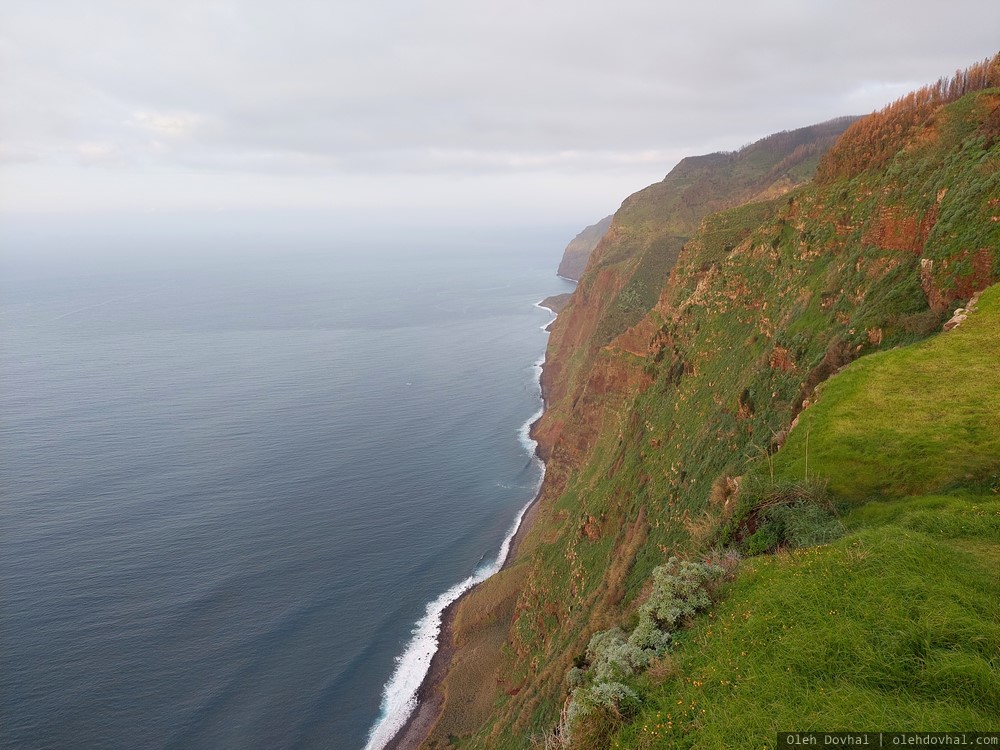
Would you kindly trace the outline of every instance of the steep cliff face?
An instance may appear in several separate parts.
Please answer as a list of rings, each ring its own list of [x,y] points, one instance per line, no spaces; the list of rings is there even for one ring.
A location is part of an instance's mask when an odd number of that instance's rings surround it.
[[[820,158],[853,120],[843,118],[826,123],[770,136],[735,152],[685,158],[661,181],[627,198],[596,248],[575,293],[553,328],[543,381],[547,399],[547,411],[535,432],[544,456],[550,455],[566,423],[576,418],[575,438],[565,446],[570,452],[582,453],[570,462],[582,460],[592,440],[596,424],[603,424],[602,407],[614,394],[630,393],[637,378],[621,378],[622,354],[630,351],[628,344],[607,348],[608,343],[637,323],[653,307],[685,241],[695,233],[703,217],[718,210],[780,196],[810,179]]]
[[[940,329],[950,307],[1000,278],[1000,90],[987,88],[934,107],[905,126],[871,124],[881,159],[872,170],[829,166],[864,162],[831,149],[822,183],[800,187],[847,121],[780,134],[735,153],[686,159],[663,181],[627,199],[596,249],[569,305],[555,322],[544,378],[549,408],[535,431],[549,463],[544,488],[514,563],[463,601],[455,622],[456,659],[444,684],[447,705],[426,746],[447,747],[450,740],[474,747],[523,748],[558,724],[567,700],[566,672],[583,653],[592,633],[624,622],[646,594],[650,572],[670,554],[698,555],[716,540],[726,506],[726,478],[744,474],[749,459],[780,447],[793,420],[813,399],[815,387],[839,368],[865,354],[923,338]]]
[[[612,216],[607,216],[599,222],[584,229],[568,244],[564,251],[557,273],[562,277],[576,281],[580,278],[594,249],[607,232],[612,220]]]

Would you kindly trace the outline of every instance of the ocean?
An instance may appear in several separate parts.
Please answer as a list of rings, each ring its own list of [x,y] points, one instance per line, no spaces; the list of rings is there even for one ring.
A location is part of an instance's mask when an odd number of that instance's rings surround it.
[[[492,568],[517,516],[538,487],[542,469],[522,428],[540,407],[537,378],[551,314],[534,303],[572,286],[554,275],[565,234],[538,231],[417,241],[314,241],[306,247],[214,248],[219,239],[188,237],[182,249],[132,236],[115,253],[29,252],[4,257],[0,290],[0,727],[0,743],[11,748],[363,748],[376,724],[385,735],[433,646],[427,627],[443,593]]]

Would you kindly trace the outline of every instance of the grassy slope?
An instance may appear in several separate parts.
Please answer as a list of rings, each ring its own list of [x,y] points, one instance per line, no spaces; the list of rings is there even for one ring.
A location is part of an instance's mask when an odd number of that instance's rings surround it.
[[[610,227],[594,250],[571,303],[554,328],[550,343],[550,365],[560,371],[557,376],[548,378],[550,388],[558,392],[579,392],[601,347],[640,320],[655,303],[683,245],[697,230],[702,219],[712,212],[779,195],[809,181],[821,157],[851,121],[847,118],[770,136],[735,152],[685,158],[662,180],[628,197],[614,216]],[[560,417],[561,405],[557,397],[553,402],[549,419]]]
[[[615,215],[613,241],[600,248],[589,272],[595,274],[606,268],[624,264],[624,275],[628,280],[603,315],[595,340],[601,346],[640,320],[655,303],[684,243],[695,233],[705,215],[752,201],[759,201],[781,195],[810,180],[820,158],[849,124],[850,117],[770,136],[731,153],[720,153],[684,159],[661,181],[630,196]]]
[[[708,498],[717,477],[744,473],[748,460],[787,427],[811,386],[842,363],[865,353],[919,340],[940,327],[944,311],[928,307],[927,289],[939,304],[1000,277],[1000,227],[993,202],[1000,173],[1000,146],[981,126],[1000,103],[1000,90],[975,93],[949,106],[905,142],[886,168],[710,216],[679,258],[670,281],[644,323],[652,337],[645,357],[605,347],[601,354],[627,374],[629,368],[647,375],[652,384],[624,404],[608,405],[587,452],[586,464],[564,464],[560,458],[577,434],[568,428],[549,463],[548,488],[515,565],[473,593],[461,616],[473,623],[475,611],[490,613],[488,624],[458,629],[467,656],[446,687],[452,700],[428,746],[523,748],[557,722],[566,693],[563,677],[594,631],[622,622],[641,599],[650,571],[672,553],[695,555],[706,546],[717,518]],[[594,399],[554,404],[552,414],[592,412]],[[941,220],[960,213],[962,218],[939,230]]]
[[[776,731],[873,729],[894,730],[994,730],[1000,727],[1000,456],[997,445],[1000,339],[1000,285],[984,294],[980,308],[960,328],[923,343],[860,360],[832,379],[775,459],[778,472],[797,476],[804,468],[804,433],[809,430],[811,472],[830,477],[837,497],[855,502],[875,498],[844,516],[850,533],[832,544],[748,560],[714,612],[682,635],[674,654],[674,676],[661,683],[645,678],[646,702],[641,716],[621,731],[613,747],[662,748],[769,747]],[[954,420],[923,420],[933,412],[968,416],[973,429],[956,431]],[[873,481],[878,465],[913,482]],[[909,494],[950,486],[948,495]],[[825,448],[842,443],[846,434],[851,447],[844,452]],[[966,369],[969,379],[955,379],[959,369]]]
[[[840,497],[860,502],[875,497],[945,490],[954,482],[965,484],[995,479],[1000,452],[1000,344],[995,328],[1000,318],[1000,301],[994,292],[981,300],[979,315],[973,314],[956,335],[938,336],[918,346],[866,358],[851,367],[850,372],[833,378],[820,389],[818,404],[804,411],[782,454],[777,470],[782,477],[803,477],[808,460],[809,469],[829,479],[832,490]]]

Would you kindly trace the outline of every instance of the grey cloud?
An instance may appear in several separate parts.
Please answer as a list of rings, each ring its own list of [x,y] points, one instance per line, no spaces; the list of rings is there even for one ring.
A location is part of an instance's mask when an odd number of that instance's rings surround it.
[[[771,132],[877,108],[905,90],[996,52],[1000,4],[955,0],[944,13],[930,2],[845,0],[680,3],[637,0],[587,4],[567,0],[487,2],[379,0],[365,3],[196,0],[93,0],[89,3],[7,0],[0,12],[0,160],[17,153],[58,161],[74,156],[96,169],[130,163],[139,167],[282,173],[519,173],[553,170],[599,178],[653,155],[676,156],[738,145]]]

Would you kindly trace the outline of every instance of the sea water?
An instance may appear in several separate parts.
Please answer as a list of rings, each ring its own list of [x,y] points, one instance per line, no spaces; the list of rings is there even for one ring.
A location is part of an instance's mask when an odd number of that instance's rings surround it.
[[[541,472],[523,428],[540,407],[537,377],[550,314],[534,303],[571,287],[554,276],[562,234],[529,231],[520,235],[454,237],[442,242],[317,242],[312,246],[217,250],[209,239],[187,238],[187,247],[144,247],[140,234],[124,254],[22,254],[4,259],[0,306],[0,593],[0,722],[4,747],[291,748],[361,749],[373,728],[397,723],[433,645],[433,624],[444,600],[494,568],[513,523],[536,489]]]

